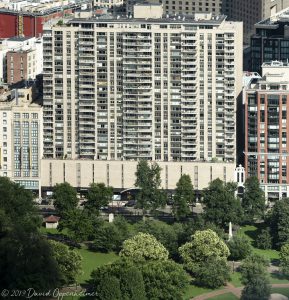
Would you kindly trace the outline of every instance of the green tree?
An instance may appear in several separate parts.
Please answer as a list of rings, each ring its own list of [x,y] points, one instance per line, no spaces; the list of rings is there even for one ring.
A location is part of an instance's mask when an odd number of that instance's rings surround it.
[[[241,299],[242,300],[268,300],[270,297],[271,291],[271,287],[270,287],[268,278],[261,276],[263,277],[258,277],[253,279],[249,282],[247,283],[242,292]]]
[[[287,199],[282,199],[278,201],[277,201],[272,210],[270,218],[270,226],[271,232],[273,239],[273,243],[276,247],[280,248],[281,246],[289,241],[289,199],[285,198]]]
[[[235,260],[241,260],[245,258],[252,253],[252,248],[250,240],[244,235],[235,235],[234,237],[227,242],[230,252],[230,259]]]
[[[77,193],[74,187],[72,187],[69,183],[65,182],[63,183],[57,184],[53,187],[53,191],[54,205],[59,214],[62,218],[65,218],[67,213],[68,215],[70,211],[75,209],[76,208],[78,204]]]
[[[78,276],[81,272],[81,262],[82,258],[79,253],[74,250],[70,250],[68,246],[59,242],[53,241],[49,241],[49,242],[52,247],[53,256],[55,259],[58,265],[60,271],[61,279],[61,283],[64,285],[70,284],[76,282],[77,274]]]
[[[157,241],[155,237],[149,234],[143,233],[139,233],[131,238],[126,240],[123,244],[123,248],[120,252],[120,256],[129,258],[136,262],[140,261],[153,260],[168,260],[168,251],[161,243]]]
[[[265,228],[267,229],[262,229],[261,233],[257,236],[256,240],[256,244],[257,248],[262,249],[271,249],[272,247],[272,239],[269,228]]]
[[[204,192],[203,202],[205,206],[204,209],[204,216],[206,220],[215,224],[223,227],[228,226],[229,222],[237,224],[242,220],[243,212],[240,201],[240,199],[236,198],[234,194],[236,187],[233,183],[224,183],[221,179],[217,179],[212,181],[209,186]]]
[[[207,260],[202,262],[197,265],[196,272],[197,276],[195,278],[194,283],[199,286],[205,286],[203,287],[214,289],[226,284],[226,282],[230,280],[230,269],[225,259],[222,259],[211,256]]]
[[[241,281],[245,286],[242,292],[241,299],[246,300],[265,300],[269,299],[270,294],[269,275],[267,269],[269,265],[269,261],[264,257],[260,255],[256,254],[252,254],[244,260],[240,266],[241,277]]]
[[[58,267],[56,262],[52,255],[52,251],[48,243],[40,233],[39,229],[41,221],[34,206],[32,193],[5,177],[0,177],[0,279],[0,289],[24,289],[33,288],[37,291],[47,291],[60,285],[60,276]]]
[[[149,165],[148,161],[144,160],[140,160],[137,166],[137,170],[135,174],[136,176],[135,187],[139,188],[136,199],[137,199],[137,207],[143,209],[143,215],[145,215],[145,212],[150,209],[154,211],[158,208],[164,206],[166,202],[166,196],[165,192],[161,188],[161,179],[160,175],[161,169],[157,163],[152,163],[154,164]]]
[[[118,252],[121,250],[123,242],[130,237],[132,233],[129,228],[127,221],[122,217],[118,216],[114,219],[114,223],[110,223],[104,222],[102,225],[95,229],[94,249],[98,251],[105,252],[109,252],[113,251]]]
[[[65,217],[61,219],[59,225],[58,230],[62,231],[63,229],[67,229],[69,234],[70,238],[77,242],[90,241],[94,239],[95,231],[103,222],[95,216],[91,214],[86,210],[74,209],[66,212]]]
[[[178,241],[178,237],[180,233],[183,229],[181,225],[176,223],[173,225],[169,225],[166,223],[161,221],[155,220],[145,220],[147,221],[142,221],[135,224],[133,229],[137,232],[141,232],[150,234],[154,236],[159,242],[163,244],[165,248],[169,251],[170,255],[170,257],[174,257],[175,258],[178,254],[178,249],[179,245]]]
[[[91,285],[93,291],[97,293],[97,299],[101,300],[106,299],[136,300],[134,299],[142,300],[146,299],[144,282],[143,278],[142,273],[139,267],[134,265],[131,261],[124,259],[111,264],[102,266],[93,271],[91,275],[90,285]],[[106,286],[106,282],[110,283],[110,278],[114,283],[112,287],[111,286],[111,291],[106,292],[110,298],[103,298],[107,289],[110,289],[109,284]],[[103,278],[105,278],[105,282],[103,282]],[[115,298],[112,298],[114,294]]]
[[[244,285],[246,285],[251,282],[253,282],[255,278],[257,278],[266,277],[268,272],[267,273],[267,268],[269,265],[269,261],[264,257],[260,255],[256,254],[252,254],[243,260],[240,266],[240,272],[242,276],[241,280]]]
[[[93,213],[97,213],[98,214],[101,208],[107,206],[112,199],[113,195],[113,188],[109,186],[107,188],[104,183],[91,183],[90,186],[87,196],[87,201],[85,204],[85,209]]]
[[[141,266],[141,269],[144,281],[146,294],[148,299],[169,300],[182,300],[184,292],[188,286],[188,277],[186,273],[181,266],[170,260],[165,261],[153,261],[146,263]]]
[[[260,187],[259,181],[257,177],[255,176],[251,176],[253,177],[248,177],[245,182],[245,189],[244,196],[242,200],[242,205],[246,219],[252,221],[256,218],[262,218],[264,217],[265,209],[265,197],[264,193]]]
[[[120,286],[120,281],[114,276],[108,275],[106,275],[101,278],[96,287],[94,291],[96,292],[96,299],[101,300],[123,300],[121,293]]]
[[[187,216],[190,214],[190,205],[195,203],[195,196],[193,187],[190,176],[186,174],[182,174],[177,184],[177,186],[175,192],[173,205],[172,210],[173,210],[173,214],[177,220],[178,220]]]
[[[219,274],[216,274],[219,272],[212,272],[210,279],[210,284],[216,285],[227,280],[229,273],[225,270],[229,270],[224,266],[227,265],[227,259],[230,253],[228,248],[226,244],[222,241],[214,231],[209,229],[202,231],[196,231],[192,237],[192,241],[185,244],[179,248],[180,255],[184,263],[185,268],[191,273],[196,282],[200,285],[206,286],[209,284],[204,278],[205,269],[214,267],[208,264],[214,263],[214,265],[221,268]]]
[[[288,244],[283,244],[280,250],[279,257],[280,255],[280,269],[282,273],[286,276],[289,276],[289,244],[287,243]]]

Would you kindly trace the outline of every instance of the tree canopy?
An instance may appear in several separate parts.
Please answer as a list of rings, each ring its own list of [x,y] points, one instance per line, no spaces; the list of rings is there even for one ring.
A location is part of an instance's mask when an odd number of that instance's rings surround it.
[[[231,183],[225,183],[219,179],[214,179],[210,184],[208,188],[204,190],[203,202],[205,206],[204,209],[204,216],[206,220],[223,227],[228,226],[229,222],[237,224],[242,220],[243,211],[239,198],[235,197],[235,193],[236,185]]]
[[[244,235],[240,235],[238,234],[234,236],[233,237],[233,238],[228,241],[227,244],[229,248],[230,252],[230,259],[235,260],[241,260],[245,258],[252,253],[252,248],[251,243],[248,237]]]
[[[109,186],[107,188],[104,183],[91,183],[90,186],[87,196],[87,201],[85,204],[85,208],[89,210],[90,212],[94,213],[98,213],[102,206],[103,207],[107,206],[112,199],[113,195],[113,188]]]
[[[182,174],[176,186],[175,193],[173,199],[173,206],[172,208],[173,214],[177,220],[178,220],[187,216],[190,214],[190,205],[195,203],[195,196],[193,187],[190,176],[186,174]]]
[[[32,193],[5,177],[0,177],[0,279],[0,289],[24,289],[33,288],[37,291],[46,291],[60,285],[60,272],[57,263],[53,257],[51,247],[39,232],[39,228],[41,221],[33,205],[33,198]]]
[[[281,246],[289,241],[289,199],[285,198],[287,199],[282,199],[276,202],[272,210],[270,217],[270,224],[271,234],[273,238],[273,242],[276,247],[280,248]]]
[[[255,176],[251,176],[253,177],[248,177],[245,182],[245,190],[244,195],[242,201],[242,205],[246,219],[252,221],[256,218],[260,218],[264,217],[265,209],[265,195],[260,186],[258,178]]]
[[[72,187],[69,183],[65,182],[63,183],[57,184],[53,187],[53,191],[54,205],[56,209],[61,217],[65,217],[65,215],[76,208],[78,204],[77,193],[74,187]]]
[[[168,252],[166,248],[153,236],[149,234],[143,233],[139,233],[131,238],[126,240],[123,244],[123,248],[120,252],[120,256],[129,258],[134,261],[159,260],[168,260]]]
[[[140,160],[137,166],[137,170],[135,174],[136,176],[135,187],[139,188],[137,195],[137,207],[143,209],[143,212],[150,209],[154,211],[158,208],[164,206],[166,202],[166,196],[165,192],[161,188],[161,180],[160,173],[161,169],[157,163],[152,163],[150,166],[147,160]]]
[[[61,281],[62,285],[66,285],[69,284],[74,283],[76,282],[77,274],[78,276],[81,272],[81,262],[82,258],[79,253],[74,250],[68,249],[70,248],[66,245],[62,243],[54,241],[49,241],[50,245],[52,246],[52,250],[53,256],[57,263],[60,270],[61,277]]]
[[[227,246],[218,236],[214,231],[209,229],[202,231],[196,231],[192,237],[192,241],[185,244],[179,248],[180,255],[184,263],[185,268],[191,273],[195,281],[195,283],[204,286],[213,287],[217,287],[223,285],[229,277],[229,269],[227,265],[227,258],[230,254],[229,250]],[[212,268],[218,270],[219,267],[220,272],[211,272],[210,277],[206,279],[207,274],[207,270],[211,270]]]

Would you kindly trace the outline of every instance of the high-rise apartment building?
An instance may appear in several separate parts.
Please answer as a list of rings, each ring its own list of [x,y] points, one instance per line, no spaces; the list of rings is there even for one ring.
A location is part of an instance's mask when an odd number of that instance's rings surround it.
[[[32,103],[32,88],[24,88],[16,90],[8,90],[0,89],[0,120],[1,124],[0,129],[0,176],[6,176],[17,182],[26,188],[34,191],[38,193],[40,189],[40,159],[42,156],[42,107],[36,103]]]
[[[245,97],[244,101],[245,105],[245,131],[246,135],[245,144],[245,169],[248,176],[258,176],[261,186],[269,199],[274,199],[289,196],[289,155],[288,157],[289,147],[288,139],[289,133],[289,128],[288,124],[289,116],[289,63],[275,62],[270,63],[264,63],[262,67],[263,71],[263,77],[259,79],[255,79],[249,83],[245,90]]]
[[[63,26],[55,26],[44,31],[44,158],[58,158],[112,160],[132,160],[143,159],[167,161],[196,161],[213,159],[234,162],[236,157],[236,101],[242,87],[242,23],[226,22],[224,17],[216,18],[208,15],[183,18],[162,18],[162,13],[154,19],[144,18],[145,5],[135,12],[135,18],[106,18],[73,19]]]
[[[269,62],[275,60],[287,62],[289,58],[289,33],[288,29],[289,23],[289,9],[287,9],[278,14],[274,15],[274,16],[261,21],[255,25],[256,34],[251,37],[251,70],[259,72],[261,71],[261,67],[264,62]]]

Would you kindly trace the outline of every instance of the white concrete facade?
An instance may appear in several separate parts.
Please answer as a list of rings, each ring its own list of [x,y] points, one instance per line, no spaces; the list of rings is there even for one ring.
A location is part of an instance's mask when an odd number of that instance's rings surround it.
[[[226,22],[224,18],[211,17],[210,19],[194,18],[131,19],[127,18],[105,19],[101,18],[81,19],[74,19],[64,26],[55,26],[44,31],[44,158],[60,158],[102,160],[133,160],[144,159],[160,161],[209,161],[213,159],[218,161],[235,162],[236,154],[236,100],[242,88],[242,23]]]
[[[52,159],[41,159],[41,179],[42,189],[51,190],[54,185],[58,183],[67,182],[75,187],[84,189],[88,188],[90,183],[97,183],[101,182],[111,186],[115,189],[121,190],[134,188],[136,168],[138,161],[114,161],[80,160],[72,160],[66,159],[62,160]],[[162,188],[167,189],[175,189],[178,181],[182,174],[189,174],[195,189],[202,189],[207,187],[212,180],[219,178],[226,182],[234,181],[235,167],[235,163],[215,163],[193,162],[157,162],[161,169]]]

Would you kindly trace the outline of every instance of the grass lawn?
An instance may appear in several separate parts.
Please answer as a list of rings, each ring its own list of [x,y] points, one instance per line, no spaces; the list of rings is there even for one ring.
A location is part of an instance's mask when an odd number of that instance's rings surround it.
[[[213,300],[233,300],[240,299],[233,294],[231,293],[227,293],[225,294],[219,295],[208,299]]]
[[[253,251],[254,253],[262,255],[268,259],[272,262],[274,261],[275,263],[279,258],[279,252],[275,250],[266,250],[258,249],[254,247],[254,242],[256,239],[258,235],[258,231],[263,228],[259,228],[255,226],[249,225],[245,225],[247,226],[244,226],[239,229],[239,233],[242,233],[246,235],[251,241],[251,243],[253,247]]]
[[[278,293],[283,295],[289,297],[289,288],[272,288],[272,293]]]
[[[93,252],[83,248],[81,249],[76,249],[82,257],[83,258],[82,263],[82,268],[83,274],[82,274],[78,277],[78,281],[79,283],[83,283],[90,278],[90,275],[93,270],[100,266],[111,263],[117,260],[118,256],[114,253],[105,253]]]
[[[243,286],[241,282],[241,274],[239,272],[235,272],[231,274],[231,279],[230,283],[234,285],[235,287],[239,287]]]
[[[213,291],[212,289],[208,289],[199,287],[192,285],[190,285],[187,290],[183,298],[183,300],[188,300],[199,295]]]

